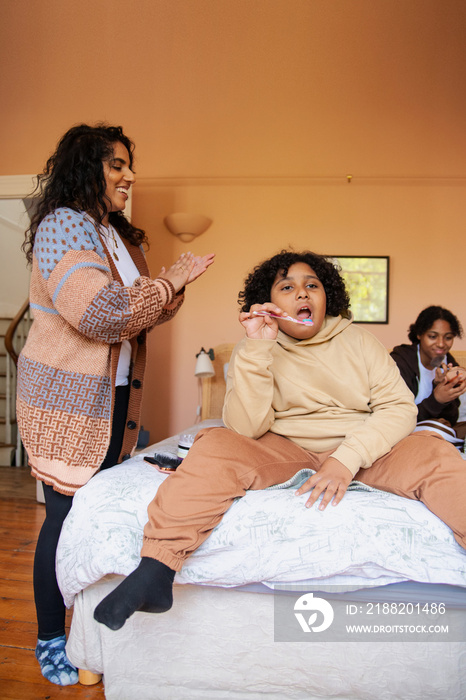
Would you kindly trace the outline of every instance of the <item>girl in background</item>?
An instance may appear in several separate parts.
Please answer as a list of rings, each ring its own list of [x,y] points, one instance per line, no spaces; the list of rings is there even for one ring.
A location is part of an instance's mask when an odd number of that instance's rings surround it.
[[[466,423],[458,423],[460,401],[459,397],[466,391],[466,370],[460,367],[452,354],[450,353],[455,337],[462,338],[463,332],[459,320],[452,312],[440,306],[429,306],[420,313],[414,323],[410,325],[408,337],[412,345],[403,344],[394,348],[391,354],[397,365],[404,380],[414,396],[418,411],[417,423],[430,429],[435,428],[442,431],[445,438],[460,446],[463,442],[466,432]],[[435,423],[441,423],[436,428]]]

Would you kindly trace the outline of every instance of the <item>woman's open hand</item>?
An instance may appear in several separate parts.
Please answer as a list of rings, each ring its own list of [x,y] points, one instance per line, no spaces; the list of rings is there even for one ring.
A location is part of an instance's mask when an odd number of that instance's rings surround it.
[[[215,254],[209,254],[203,257],[195,256],[190,252],[182,254],[179,258],[168,270],[164,267],[160,271],[159,276],[164,278],[171,282],[177,292],[186,285],[192,282],[202,275],[214,261]]]
[[[201,276],[214,261],[215,254],[211,253],[201,257],[197,256],[194,256],[193,259],[194,264],[192,265],[186,284],[189,284]]]

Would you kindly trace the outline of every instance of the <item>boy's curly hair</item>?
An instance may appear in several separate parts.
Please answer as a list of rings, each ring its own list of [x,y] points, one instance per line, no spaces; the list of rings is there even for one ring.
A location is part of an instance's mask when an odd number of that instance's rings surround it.
[[[461,338],[463,334],[463,330],[461,324],[456,316],[450,311],[440,306],[436,306],[432,305],[421,311],[414,323],[409,326],[408,337],[412,344],[419,344],[419,337],[427,332],[437,320],[443,320],[449,323],[452,332],[455,337]]]
[[[333,316],[341,315],[345,317],[349,316],[350,300],[344,282],[337,267],[327,257],[308,251],[298,252],[283,250],[281,252],[266,260],[254,268],[245,280],[244,289],[238,293],[238,301],[242,311],[247,312],[253,304],[262,304],[270,301],[271,288],[278,274],[286,276],[290,267],[297,263],[305,263],[311,267],[324,287],[326,295],[326,314]]]

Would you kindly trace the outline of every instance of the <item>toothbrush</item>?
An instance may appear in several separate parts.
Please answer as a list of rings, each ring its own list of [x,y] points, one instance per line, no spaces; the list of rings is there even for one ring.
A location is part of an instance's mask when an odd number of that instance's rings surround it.
[[[279,315],[272,312],[264,311],[253,311],[251,315],[262,316],[268,316],[279,319],[284,320],[290,321],[295,323],[309,326],[314,324],[313,323],[312,319],[308,318],[302,320],[294,318],[288,315],[284,316]]]

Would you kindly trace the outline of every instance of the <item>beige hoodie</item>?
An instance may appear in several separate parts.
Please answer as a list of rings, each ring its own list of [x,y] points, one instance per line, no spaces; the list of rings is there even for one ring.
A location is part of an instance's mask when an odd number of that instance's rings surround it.
[[[359,469],[369,467],[415,428],[417,411],[412,394],[401,377],[398,368],[384,347],[373,335],[340,316],[327,316],[322,327],[315,337],[305,340],[297,340],[279,331],[277,340],[259,340],[244,338],[235,348],[229,365],[223,419],[227,427],[243,435],[258,438],[268,431],[287,437],[307,450],[318,453],[333,449],[333,456],[348,468],[354,476]]]

